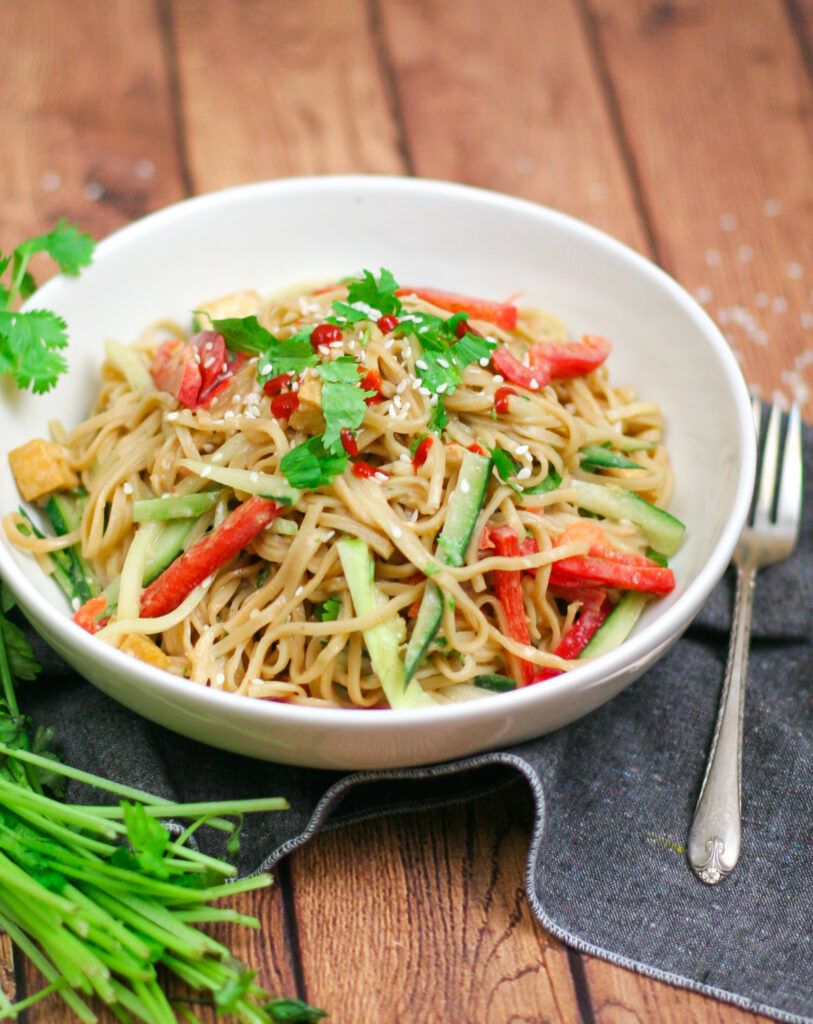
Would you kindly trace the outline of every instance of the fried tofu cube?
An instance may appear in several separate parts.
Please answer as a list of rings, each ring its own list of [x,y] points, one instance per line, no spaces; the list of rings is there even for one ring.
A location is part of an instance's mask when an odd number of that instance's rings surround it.
[[[119,644],[119,650],[148,664],[164,669],[168,668],[170,661],[168,657],[154,642],[143,634],[125,634]]]
[[[325,422],[323,414],[321,401],[322,381],[318,374],[307,370],[302,376],[299,388],[297,392],[298,400],[298,407],[291,415],[289,420],[290,424],[294,429],[310,434],[321,433],[325,428]]]
[[[207,316],[210,321],[234,318],[240,319],[251,316],[257,316],[261,310],[262,300],[256,291],[246,290],[203,303],[198,306],[198,313],[203,328],[210,326],[204,322]]]
[[[79,479],[69,466],[67,450],[62,445],[42,439],[35,439],[9,452],[8,457],[12,472],[22,497],[27,501],[35,500],[54,491],[78,486]]]

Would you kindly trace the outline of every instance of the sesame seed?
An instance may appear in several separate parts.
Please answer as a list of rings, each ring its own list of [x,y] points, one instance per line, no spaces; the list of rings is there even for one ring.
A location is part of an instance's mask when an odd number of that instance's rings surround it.
[[[235,415],[234,411],[229,409],[224,412],[224,420],[227,419],[233,419]]]
[[[296,392],[300,389],[300,384],[299,380],[294,380],[294,381],[291,386],[291,390],[292,392]]]
[[[272,365],[269,363],[267,363],[262,366],[258,368],[258,372],[262,375],[270,374],[272,371]]]
[[[76,596],[71,599],[71,606],[74,611],[78,611],[81,603],[79,598],[80,597]]]
[[[408,385],[408,381],[405,377],[396,387],[396,394],[402,394],[406,389]]]
[[[442,394],[446,392],[448,385],[445,381],[437,385],[436,392],[438,394]]]
[[[397,409],[400,409],[402,405],[402,400],[399,394],[396,393],[393,397],[392,401],[394,405]]]
[[[321,355],[325,356],[329,355],[329,350],[328,346],[324,345],[319,345],[318,350]]]
[[[344,345],[344,341],[338,340],[329,343],[329,348],[334,349],[343,349]]]
[[[493,377],[493,382],[496,384],[501,384],[504,382],[504,378],[502,375],[496,374]]]
[[[535,390],[539,389],[540,385],[538,380],[536,378],[532,378],[529,382],[530,389]]]
[[[434,394],[430,396],[430,406],[437,406],[439,398],[439,394]]]
[[[527,479],[531,474],[531,467],[524,467],[518,471],[517,475],[517,479]]]
[[[202,470],[200,475],[204,478],[208,478],[211,474],[211,466],[206,465]]]
[[[173,411],[166,413],[166,420],[173,421],[177,420],[180,414],[179,411]]]
[[[397,539],[401,538],[403,534],[402,530],[399,526],[395,525],[392,528],[392,536]]]
[[[450,366],[449,362],[444,358],[437,358],[437,364],[447,370]]]
[[[490,362],[490,357],[482,357],[479,361],[479,365],[484,368],[487,368]]]
[[[418,369],[424,370],[428,370],[428,365],[423,359],[418,359],[415,364]]]
[[[125,494],[130,495],[133,493],[133,485],[128,481],[123,484],[122,490]]]
[[[391,350],[395,343],[396,338],[389,338],[384,344],[384,348],[387,350]]]
[[[225,673],[220,672],[215,675],[215,681],[216,685],[220,686],[224,685],[225,681]]]
[[[411,463],[411,457],[406,453],[401,453],[399,457],[400,461],[408,464]]]
[[[529,449],[529,445],[518,445],[515,449],[515,453],[520,456],[528,453]]]
[[[224,454],[220,451],[213,453],[211,461],[218,462],[222,461],[223,455]]]
[[[296,588],[294,595],[295,597],[299,597],[303,593],[304,589],[302,585],[301,585]]]
[[[209,587],[212,583],[214,578],[214,574],[208,576],[202,581],[201,586],[205,587]]]
[[[428,397],[432,394],[429,388],[425,386],[421,386],[418,390],[420,394]]]
[[[386,482],[388,478],[386,474],[382,472],[378,471],[374,475],[374,479],[380,482]]]
[[[470,486],[469,481],[465,479],[460,479],[459,485],[461,493],[466,494],[470,492]]]
[[[256,484],[259,480],[259,476],[258,472],[254,471],[250,473],[250,479],[251,483]]]

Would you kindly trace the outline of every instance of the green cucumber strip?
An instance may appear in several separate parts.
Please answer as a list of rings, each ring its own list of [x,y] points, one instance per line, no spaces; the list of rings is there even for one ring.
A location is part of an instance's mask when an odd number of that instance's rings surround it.
[[[516,681],[509,677],[498,674],[482,674],[474,677],[473,682],[477,687],[495,692],[504,692],[516,689]]]
[[[178,495],[165,498],[158,498],[137,500],[133,503],[132,518],[134,522],[139,522],[188,518],[197,518],[216,504],[223,492],[218,490],[199,492],[187,495]]]
[[[405,656],[405,671],[407,680],[411,680],[415,672],[426,656],[428,649],[437,633],[441,623],[444,604],[442,594],[436,585],[427,581],[419,610]]]
[[[400,637],[402,622],[396,622],[397,617],[364,630],[363,635],[374,673],[378,676],[391,707],[395,709],[434,705],[434,701],[422,689],[417,683],[407,684],[403,662],[400,655]],[[344,538],[337,542],[337,548],[356,614],[362,616],[371,613],[385,600],[376,587],[374,580],[374,560],[368,545],[359,538]]]
[[[70,602],[78,601],[78,596],[73,578],[66,565],[66,560],[58,558],[65,553],[58,551],[48,553],[53,569],[50,574]],[[26,521],[27,526],[21,525],[17,526],[22,533],[26,534],[26,529],[35,536],[43,538],[44,534],[36,527],[24,509],[19,508],[20,513]]]
[[[455,489],[449,499],[446,518],[438,540],[439,555],[442,561],[449,565],[458,566],[463,564],[466,552],[484,497],[491,469],[492,462],[490,458],[467,450],[464,455]]]
[[[65,492],[55,492],[50,495],[45,505],[45,512],[56,534],[61,536],[78,528],[81,522],[82,510],[82,500]],[[77,544],[63,550],[67,564],[66,567],[75,585],[76,593],[82,604],[101,591],[90,565],[82,555]]]
[[[640,616],[650,596],[642,592],[628,591],[621,598],[580,654],[579,658],[591,658],[608,652],[619,646],[627,637]]]
[[[447,515],[437,543],[439,559],[446,564],[458,566],[462,564],[482,505],[492,466],[491,458],[467,451],[464,455],[455,489],[449,499]],[[406,680],[410,681],[422,661],[440,626],[443,612],[443,597],[438,587],[427,582],[416,622],[406,650],[405,661]]]
[[[674,554],[680,545],[685,531],[684,524],[669,513],[651,504],[633,492],[610,486],[574,480],[573,485],[577,491],[576,504],[587,511],[617,521],[626,519],[640,527],[654,549],[668,556]]]
[[[636,469],[641,470],[645,468],[637,462],[625,456],[620,453],[602,445],[587,445],[579,450],[580,464],[584,469],[607,468]]]
[[[112,339],[105,339],[105,351],[107,360],[121,372],[133,390],[148,388],[154,388],[154,383],[147,367],[143,361],[139,352]]]
[[[291,506],[297,503],[301,495],[301,490],[292,487],[282,475],[271,474],[243,469],[219,466],[211,462],[186,459],[179,460],[179,466],[189,469],[197,475],[236,490],[274,500],[278,503]]]
[[[196,519],[179,519],[161,525],[160,532],[148,556],[142,585],[150,584],[183,550],[185,542],[195,525]],[[120,574],[101,592],[106,599],[108,608],[117,604],[121,583]]]

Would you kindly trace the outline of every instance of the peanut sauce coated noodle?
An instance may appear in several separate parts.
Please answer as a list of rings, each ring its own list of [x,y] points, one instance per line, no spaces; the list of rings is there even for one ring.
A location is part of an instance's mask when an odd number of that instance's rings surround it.
[[[603,354],[589,367],[577,360],[593,342],[573,340],[553,316],[535,309],[463,299],[462,313],[440,292],[385,289],[384,273],[375,283],[387,302],[361,301],[343,284],[261,300],[251,292],[206,304],[195,314],[203,335],[171,323],[156,324],[131,346],[109,346],[97,399],[89,417],[71,430],[52,423],[51,433],[80,482],[81,522],[59,540],[38,540],[17,512],[3,518],[8,536],[43,560],[72,542],[103,594],[94,624],[99,640],[122,646],[196,684],[262,699],[325,706],[372,708],[393,704],[374,665],[375,637],[386,636],[387,652],[413,676],[425,704],[489,696],[482,680],[501,680],[500,689],[572,668],[577,649],[563,643],[589,611],[616,606],[627,592],[664,593],[668,588],[630,582],[670,572],[653,553],[652,533],[632,516],[595,508],[596,495],[635,494],[658,512],[669,504],[672,482],[658,405],[639,399],[631,387],[611,385]],[[267,511],[267,499],[276,503],[257,533],[224,563],[180,593],[174,609],[143,617],[148,560],[168,537],[183,534],[178,550],[190,551],[251,501]],[[295,338],[303,365],[275,374],[279,361],[249,344],[237,354],[235,326],[254,323],[278,343]],[[346,573],[347,537],[372,565],[371,603],[363,604]],[[284,457],[313,440],[317,469],[325,478],[303,482]],[[439,598],[437,620],[412,671],[419,624],[428,592]],[[207,368],[207,343],[218,329],[228,345],[223,365]],[[469,494],[471,465],[484,479],[482,494]],[[461,550],[455,558],[441,540],[444,529]],[[456,501],[467,519],[463,529],[451,522]],[[182,513],[168,499],[200,498]],[[349,425],[334,436],[342,414]]]

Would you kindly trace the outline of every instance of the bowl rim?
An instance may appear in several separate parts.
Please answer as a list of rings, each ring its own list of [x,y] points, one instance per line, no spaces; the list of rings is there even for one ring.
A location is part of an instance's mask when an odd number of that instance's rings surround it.
[[[535,202],[477,186],[441,180],[392,175],[330,174],[250,182],[182,199],[115,230],[96,245],[94,264],[158,226],[165,226],[216,207],[242,203],[266,194],[387,192],[471,201],[545,220],[588,241],[631,266],[665,292],[695,324],[715,352],[728,383],[737,415],[739,474],[731,514],[708,560],[670,608],[611,652],[546,681],[544,689],[525,687],[499,694],[484,694],[484,699],[413,709],[356,709],[287,704],[203,687],[137,660],[75,628],[70,619],[35,588],[9,554],[4,543],[0,545],[0,567],[4,579],[23,609],[44,620],[45,626],[66,648],[76,648],[106,671],[119,674],[123,670],[171,700],[213,711],[225,710],[279,727],[381,729],[381,710],[392,727],[496,717],[503,711],[517,714],[543,696],[547,702],[569,693],[584,692],[630,667],[653,651],[667,647],[691,622],[726,569],[746,519],[752,495],[756,464],[756,442],[747,387],[731,350],[713,320],[681,285],[648,258],[596,227],[563,212]],[[74,279],[58,274],[44,283],[22,308],[48,304],[51,293],[76,284]]]

